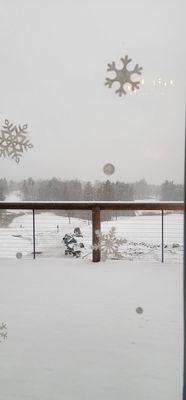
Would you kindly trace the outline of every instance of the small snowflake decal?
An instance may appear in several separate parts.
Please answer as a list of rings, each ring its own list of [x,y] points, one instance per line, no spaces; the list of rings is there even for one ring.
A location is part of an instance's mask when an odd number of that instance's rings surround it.
[[[8,336],[7,331],[7,327],[6,323],[2,322],[0,322],[0,343],[4,340],[6,340]]]
[[[126,239],[118,238],[116,235],[116,228],[112,227],[108,233],[109,234],[103,234],[99,232],[96,232],[97,235],[99,240],[98,244],[93,246],[93,249],[97,250],[101,250],[101,257],[102,261],[106,261],[108,259],[121,259],[123,258],[119,250],[119,247],[123,245],[127,242]]]
[[[108,71],[112,71],[116,73],[116,76],[113,78],[106,78],[105,85],[106,85],[110,88],[111,88],[114,82],[119,82],[120,86],[115,92],[116,93],[121,97],[122,95],[126,95],[127,93],[125,89],[124,90],[124,85],[127,84],[130,86],[132,91],[139,89],[139,87],[140,81],[132,81],[131,77],[134,73],[135,74],[141,75],[142,67],[140,67],[137,63],[133,70],[131,70],[131,71],[127,69],[127,65],[132,61],[126,54],[125,58],[121,58],[121,63],[122,61],[123,66],[121,69],[117,69],[117,68],[114,61],[110,64],[108,64],[107,72]]]
[[[29,149],[33,148],[33,146],[27,136],[27,125],[22,125],[24,126],[18,125],[18,126],[11,123],[6,119],[0,133],[0,156],[4,156],[5,157],[7,156],[12,158],[17,163],[19,163],[22,156],[23,152],[28,150]]]

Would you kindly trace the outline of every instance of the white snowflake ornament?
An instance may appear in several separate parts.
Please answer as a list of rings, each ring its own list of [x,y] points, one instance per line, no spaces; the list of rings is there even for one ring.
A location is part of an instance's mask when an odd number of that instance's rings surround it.
[[[19,163],[23,153],[29,149],[33,148],[33,146],[27,136],[27,125],[22,125],[24,126],[18,125],[18,126],[11,123],[6,119],[0,133],[0,156],[4,156],[5,157],[7,156],[12,158],[17,163]]]
[[[106,261],[108,259],[121,259],[123,258],[119,250],[120,246],[121,246],[127,243],[126,239],[118,238],[116,235],[116,229],[115,227],[111,227],[110,231],[106,234],[101,233],[97,230],[96,232],[98,239],[98,244],[93,246],[93,249],[97,250],[101,250],[101,257],[102,261]]]
[[[121,61],[123,65],[124,66],[120,69],[116,68],[115,61],[108,65],[107,71],[112,71],[116,73],[116,76],[113,78],[106,78],[105,85],[111,88],[114,82],[119,82],[120,86],[115,92],[116,93],[121,97],[122,95],[126,95],[127,93],[125,89],[124,90],[124,85],[127,84],[130,86],[132,91],[139,89],[140,81],[132,81],[131,77],[134,73],[135,74],[141,75],[142,67],[140,67],[137,63],[133,70],[131,70],[131,71],[127,69],[127,65],[132,61],[126,54],[125,58],[121,58]]]

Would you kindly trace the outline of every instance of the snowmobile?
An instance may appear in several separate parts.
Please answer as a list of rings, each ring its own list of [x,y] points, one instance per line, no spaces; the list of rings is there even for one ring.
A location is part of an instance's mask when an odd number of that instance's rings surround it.
[[[73,234],[65,234],[64,238],[63,236],[63,241],[66,247],[65,251],[65,255],[72,255],[72,256],[77,258],[81,256],[82,250],[84,248],[84,244],[82,242],[79,238],[83,238],[83,236],[80,230],[80,228],[75,228]]]

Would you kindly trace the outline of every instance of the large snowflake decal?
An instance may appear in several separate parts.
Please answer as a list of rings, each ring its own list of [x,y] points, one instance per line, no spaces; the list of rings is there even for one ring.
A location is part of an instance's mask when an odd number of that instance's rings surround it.
[[[126,54],[125,58],[121,58],[121,63],[122,61],[123,66],[121,69],[117,69],[117,68],[114,61],[110,64],[108,64],[107,72],[108,71],[112,71],[116,73],[116,76],[113,78],[106,78],[105,85],[106,85],[110,88],[111,88],[114,82],[119,82],[120,86],[115,92],[116,93],[121,97],[122,95],[126,95],[127,93],[125,89],[124,90],[124,85],[127,84],[130,86],[132,91],[139,89],[139,87],[140,81],[132,81],[131,77],[134,73],[135,74],[141,75],[142,67],[140,67],[137,63],[133,70],[131,70],[131,71],[127,69],[127,65],[132,61]]]
[[[0,135],[0,156],[2,156],[6,157],[6,156],[10,157],[18,163],[19,163],[22,156],[23,152],[28,150],[29,149],[33,148],[33,146],[27,136],[27,126],[26,124],[22,126],[20,125],[15,125],[11,123],[6,119],[3,126],[2,127]]]
[[[120,251],[119,250],[120,246],[124,245],[127,242],[126,239],[118,238],[116,235],[116,228],[114,227],[113,226],[107,234],[100,233],[99,231],[97,232],[96,233],[98,237],[98,244],[94,245],[93,249],[97,250],[101,250],[101,258],[104,262],[108,259],[121,259],[123,258]]]

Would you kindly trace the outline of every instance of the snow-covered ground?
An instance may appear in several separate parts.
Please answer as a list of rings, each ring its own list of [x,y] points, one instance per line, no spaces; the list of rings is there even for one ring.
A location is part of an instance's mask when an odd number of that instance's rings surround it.
[[[128,263],[123,261],[94,264],[90,262],[64,258],[60,259],[14,260],[2,259],[0,265],[0,321],[7,324],[8,338],[0,344],[0,400],[125,400],[181,400],[182,380],[182,264]],[[136,313],[137,307],[143,307],[143,314]]]
[[[154,216],[142,215],[137,215],[134,217],[121,217],[116,220],[107,222],[102,222],[101,227],[103,233],[108,232],[112,226],[116,226],[116,236],[127,239],[127,243],[121,248],[123,257],[127,260],[147,260],[161,261],[161,216],[154,212]],[[92,228],[91,224],[84,220],[75,218],[71,218],[71,225],[68,218],[56,215],[52,212],[44,212],[40,213],[36,213],[36,250],[39,254],[38,257],[64,257],[64,248],[62,244],[62,239],[65,233],[72,233],[74,228],[79,226],[84,236],[85,254],[91,254],[91,232]],[[21,252],[26,258],[32,258],[32,242],[33,238],[32,227],[32,212],[27,211],[24,215],[16,217],[9,226],[0,228],[0,257],[11,257],[15,258],[17,252]],[[183,214],[169,214],[164,216],[164,230],[165,260],[172,262],[181,262],[183,253]]]

